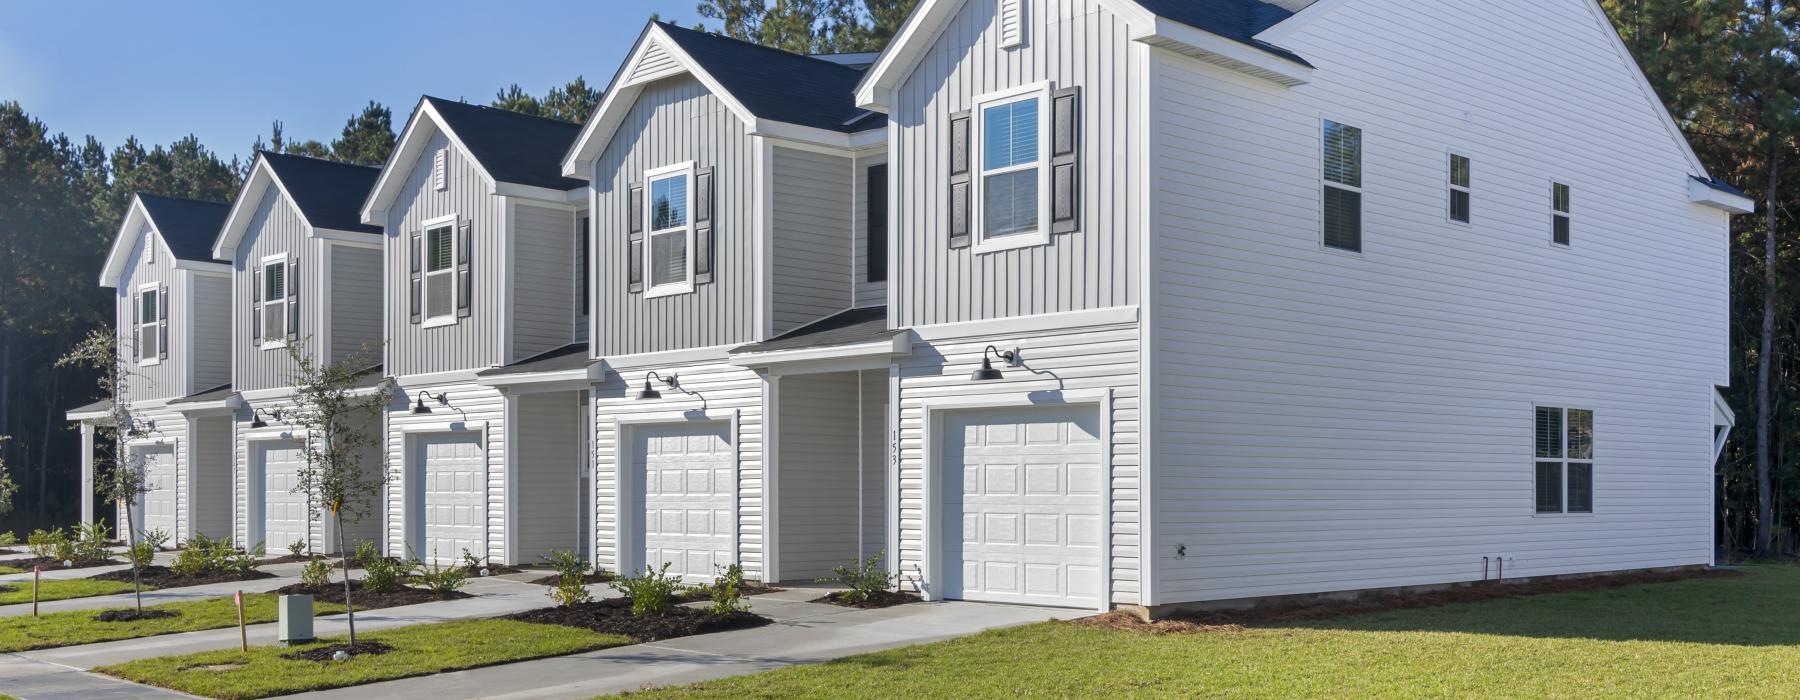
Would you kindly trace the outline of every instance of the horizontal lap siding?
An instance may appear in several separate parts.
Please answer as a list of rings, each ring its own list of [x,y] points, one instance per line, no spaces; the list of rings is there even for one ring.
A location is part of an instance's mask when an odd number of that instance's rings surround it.
[[[577,334],[573,320],[576,313],[574,212],[520,204],[514,204],[512,310],[512,360],[517,361],[572,342],[578,337],[585,337],[585,327]]]
[[[502,364],[504,274],[507,246],[505,199],[488,193],[491,186],[473,162],[441,133],[435,133],[412,165],[386,221],[385,281],[387,286],[385,319],[389,375],[401,376],[481,368]],[[428,328],[411,322],[409,293],[411,232],[420,231],[423,221],[454,214],[461,221],[472,221],[473,256],[470,261],[474,277],[471,315],[451,325]],[[439,192],[430,181],[436,152],[447,149],[447,189]]]
[[[1142,167],[1133,106],[1142,100],[1130,55],[1130,31],[1122,18],[1102,8],[1098,0],[1026,0],[1026,45],[1012,49],[1000,49],[994,0],[967,1],[900,90],[890,123],[894,130],[892,159],[901,166],[889,171],[894,184],[895,283],[888,296],[896,326],[904,327],[1137,304],[1141,235],[1134,227],[1133,204]],[[1081,177],[1081,231],[1053,236],[1050,245],[981,254],[970,248],[947,248],[948,152],[949,114],[973,108],[976,96],[1047,80],[1057,88],[1082,86]]]
[[[757,262],[762,257],[756,249],[757,145],[744,131],[744,124],[697,81],[684,75],[647,84],[596,162],[591,176],[598,288],[596,292],[595,355],[601,357],[750,342],[756,339]],[[627,291],[626,191],[632,183],[642,183],[647,170],[694,160],[696,168],[715,167],[715,271],[712,283],[697,286],[695,292],[649,299]]]
[[[1111,603],[1132,604],[1139,602],[1139,418],[1138,329],[1136,323],[1014,334],[984,334],[966,338],[914,343],[911,356],[900,361],[899,414],[899,569],[908,585],[916,585],[916,575],[925,566],[924,473],[927,459],[939,462],[925,442],[926,404],[933,400],[982,398],[1011,399],[1032,394],[1108,389],[1112,390],[1111,439]],[[979,366],[982,353],[989,344],[1004,348],[1019,348],[1027,367],[1013,368],[997,365],[1006,374],[1002,381],[971,383],[969,373]]]
[[[773,217],[774,226],[773,287],[774,332],[778,334],[851,307],[852,292],[852,198],[854,193],[850,159],[794,149],[774,148]]]
[[[830,576],[833,567],[845,565],[859,553],[858,390],[856,373],[835,373],[822,375],[784,377],[779,380],[778,456],[779,574],[783,580],[801,581]]]
[[[683,392],[661,386],[662,399],[641,401],[634,397],[643,384],[646,369],[627,369],[622,375],[612,372],[594,390],[595,415],[594,426],[596,564],[608,570],[616,570],[619,562],[618,528],[622,505],[631,501],[618,491],[619,456],[618,421],[651,414],[662,415],[703,410],[716,417],[728,417],[735,411],[738,416],[738,433],[732,436],[738,457],[739,558],[749,579],[763,579],[763,472],[764,436],[763,423],[764,379],[750,370],[715,361],[684,365],[659,365],[655,369],[663,376],[679,372]]]
[[[1505,557],[1509,577],[1708,563],[1711,555],[1711,394],[1727,353],[1724,216],[1686,203],[1688,165],[1586,3],[1536,2],[1525,8],[1346,3],[1282,42],[1319,67],[1312,83],[1289,91],[1158,51],[1159,106],[1154,113],[1158,298],[1154,301],[1156,414],[1156,602],[1165,603],[1477,580],[1485,557]],[[1533,402],[1595,410],[1594,516],[1533,515]],[[1320,248],[1319,116],[1364,128],[1364,253],[1357,257]],[[1473,226],[1446,221],[1446,161],[1450,150],[1473,158]],[[1573,185],[1573,248],[1550,245],[1549,187],[1553,179]]]
[[[401,377],[395,389],[395,397],[404,397],[406,405],[396,398],[387,416],[385,519],[386,542],[389,555],[404,555],[407,549],[405,499],[408,472],[415,466],[409,464],[408,437],[431,434],[407,430],[415,426],[460,423],[466,432],[486,430],[482,444],[487,466],[486,492],[487,552],[479,553],[497,562],[510,562],[505,548],[505,487],[506,483],[504,447],[507,438],[504,399],[498,390],[469,382],[416,383]],[[415,416],[410,412],[411,400],[421,391],[447,395],[451,405],[444,407],[431,398],[424,401],[434,412]]]
[[[207,416],[194,418],[189,421],[190,437],[188,445],[192,476],[192,487],[189,491],[193,516],[190,520],[194,532],[216,538],[228,537],[232,535],[234,428],[231,416]]]
[[[174,489],[176,496],[176,529],[167,533],[171,537],[170,546],[192,537],[192,529],[189,524],[193,498],[189,472],[193,457],[189,424],[184,415],[167,406],[151,407],[134,407],[131,414],[134,420],[145,425],[154,424],[142,438],[145,442],[133,447],[159,445],[171,448],[176,463],[174,483],[145,483],[146,487],[159,491]],[[124,533],[126,520],[120,513],[115,526],[115,534]],[[140,522],[135,525],[140,531],[144,524]]]
[[[257,205],[233,261],[234,279],[231,305],[233,312],[233,385],[239,392],[288,386],[296,368],[287,350],[277,346],[259,347],[252,337],[253,286],[256,278],[255,271],[265,256],[288,256],[301,262],[301,318],[299,336],[304,349],[316,342],[320,327],[318,323],[323,274],[319,259],[311,253],[319,248],[308,237],[308,229],[295,206],[282,195],[279,188],[271,184]]]
[[[366,364],[379,363],[382,357],[383,288],[382,251],[338,245],[326,247],[331,256],[331,287],[328,291],[331,323],[331,362],[355,358]]]

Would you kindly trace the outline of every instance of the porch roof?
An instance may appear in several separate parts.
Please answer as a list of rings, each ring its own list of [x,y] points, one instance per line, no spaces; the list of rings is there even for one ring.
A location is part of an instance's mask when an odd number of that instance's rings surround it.
[[[766,341],[739,346],[729,351],[734,355],[806,349],[866,343],[890,339],[905,331],[889,328],[887,306],[872,306],[844,311],[789,331]]]
[[[222,385],[193,394],[170,400],[170,405],[179,404],[200,403],[224,400],[234,393],[231,383],[227,383]]]
[[[110,400],[102,400],[82,406],[68,410],[65,418],[70,421],[81,421],[109,417],[114,403]]]
[[[587,352],[588,342],[575,342],[553,349],[511,364],[480,371],[477,376],[483,377],[565,371],[586,369],[591,362]]]

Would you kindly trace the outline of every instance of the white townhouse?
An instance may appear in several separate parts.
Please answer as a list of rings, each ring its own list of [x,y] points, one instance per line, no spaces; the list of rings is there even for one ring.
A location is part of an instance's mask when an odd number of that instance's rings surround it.
[[[297,366],[291,349],[321,364],[352,361],[369,365],[363,376],[370,391],[381,379],[381,229],[360,223],[358,208],[378,174],[378,169],[288,154],[260,152],[215,239],[212,255],[231,262],[232,282],[227,318],[232,330],[227,344],[234,396],[228,397],[236,422],[232,476],[224,485],[234,497],[234,540],[252,548],[260,543],[271,552],[284,552],[295,542],[305,542],[309,552],[336,552],[340,541],[332,518],[313,519],[308,493],[297,489],[297,475],[304,465],[303,441],[314,437],[290,422]],[[379,517],[346,523],[342,541],[345,547],[379,539]],[[380,470],[382,455],[374,451],[361,457],[364,469]],[[370,415],[371,429],[379,431],[381,415]]]
[[[225,204],[140,194],[134,195],[100,274],[99,285],[115,290],[115,321],[126,400],[140,434],[124,446],[123,458],[144,471],[146,489],[129,515],[140,532],[159,531],[180,542],[198,534],[222,538],[231,532],[231,421],[229,408],[215,403],[230,393],[229,321],[230,265],[213,257],[211,244],[228,209]],[[68,419],[79,422],[83,441],[81,521],[96,521],[94,453],[97,427],[112,420],[111,403],[101,402],[68,411]],[[120,510],[114,516],[122,531],[128,514]]]
[[[387,164],[361,204],[360,222],[383,231],[382,292],[369,299],[385,308],[385,370],[395,385],[395,402],[386,417],[388,479],[382,519],[388,553],[444,562],[460,561],[464,552],[498,563],[531,565],[553,550],[583,550],[585,513],[590,513],[586,429],[588,321],[585,182],[562,175],[559,161],[580,128],[574,124],[425,96],[410,117]]]

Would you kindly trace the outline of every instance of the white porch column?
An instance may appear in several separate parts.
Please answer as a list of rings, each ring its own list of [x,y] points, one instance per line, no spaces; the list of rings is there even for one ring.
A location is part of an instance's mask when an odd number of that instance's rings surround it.
[[[95,475],[94,453],[95,445],[95,431],[93,423],[83,420],[80,424],[81,439],[80,504],[81,522],[87,523],[95,521],[95,508],[94,497]]]

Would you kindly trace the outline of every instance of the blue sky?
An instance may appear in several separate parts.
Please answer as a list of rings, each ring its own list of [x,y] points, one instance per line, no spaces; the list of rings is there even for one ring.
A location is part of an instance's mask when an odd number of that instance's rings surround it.
[[[191,2],[92,2],[81,0],[41,0],[7,4],[7,21],[0,25],[0,100],[15,100],[54,131],[98,136],[110,150],[132,134],[147,143],[166,143],[192,132],[224,158],[247,155],[253,141],[280,119],[289,138],[329,140],[371,98],[391,107],[398,130],[421,93],[487,104],[498,90],[514,81],[534,95],[581,75],[597,87],[604,87],[652,11],[687,26],[698,19],[694,0],[559,0],[543,2],[335,0],[277,3],[244,0]]]

